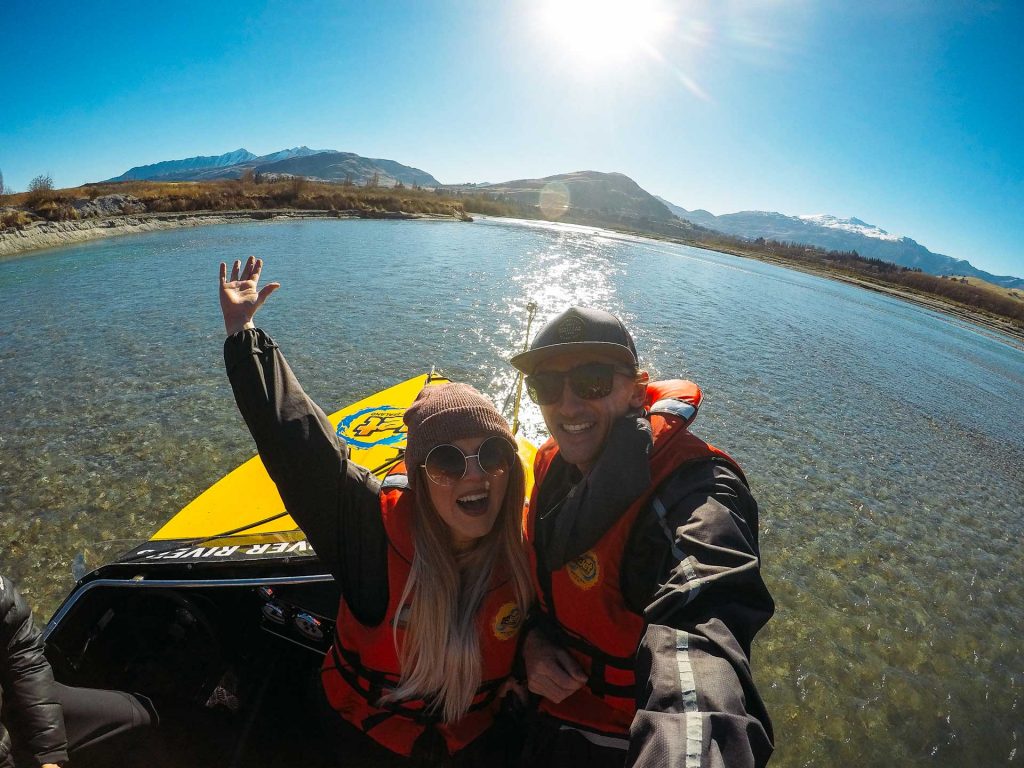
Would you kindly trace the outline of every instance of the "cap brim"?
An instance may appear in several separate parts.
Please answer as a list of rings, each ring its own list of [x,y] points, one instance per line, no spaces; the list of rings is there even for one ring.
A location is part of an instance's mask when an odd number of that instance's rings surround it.
[[[551,345],[527,351],[513,357],[509,361],[511,365],[527,375],[532,374],[538,365],[550,359],[564,354],[582,352],[593,352],[628,365],[637,366],[638,362],[630,350],[626,347],[617,343],[607,342],[585,341],[587,342],[573,342]]]

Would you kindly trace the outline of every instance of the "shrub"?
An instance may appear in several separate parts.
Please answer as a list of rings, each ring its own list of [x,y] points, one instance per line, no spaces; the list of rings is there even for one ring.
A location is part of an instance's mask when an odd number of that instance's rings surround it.
[[[31,206],[37,206],[42,203],[51,199],[54,187],[52,177],[48,174],[43,174],[35,177],[29,182],[28,189],[27,204]]]
[[[32,216],[24,211],[18,210],[9,210],[5,211],[0,211],[0,229],[12,228],[21,229],[28,225],[32,220]]]
[[[78,220],[80,217],[79,212],[71,205],[56,199],[52,199],[41,202],[36,206],[35,211],[39,216],[49,221],[63,221]]]
[[[297,201],[305,190],[309,183],[305,177],[299,176],[295,176],[290,180],[289,184],[291,199]]]

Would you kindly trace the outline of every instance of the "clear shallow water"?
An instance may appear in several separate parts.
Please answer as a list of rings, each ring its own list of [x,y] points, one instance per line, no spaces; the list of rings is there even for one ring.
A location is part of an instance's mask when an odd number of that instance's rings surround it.
[[[328,411],[434,365],[504,401],[514,378],[504,361],[522,346],[528,299],[540,303],[539,322],[571,303],[596,304],[619,314],[634,331],[642,359],[654,375],[692,377],[708,396],[695,430],[742,461],[761,505],[763,565],[779,609],[754,646],[754,671],[774,717],[778,765],[999,765],[1021,761],[1024,583],[1021,540],[1024,529],[1024,351],[995,337],[927,310],[842,284],[735,257],[574,227],[483,220],[470,225],[440,222],[316,221],[221,226],[113,239],[0,262],[0,569],[22,584],[43,619],[70,587],[72,559],[81,551],[92,566],[148,534],[197,494],[254,452],[222,371],[222,325],[216,299],[217,263],[256,254],[266,259],[265,279],[283,283],[258,318],[281,344],[305,387]],[[524,429],[539,437],[543,422],[528,404]]]

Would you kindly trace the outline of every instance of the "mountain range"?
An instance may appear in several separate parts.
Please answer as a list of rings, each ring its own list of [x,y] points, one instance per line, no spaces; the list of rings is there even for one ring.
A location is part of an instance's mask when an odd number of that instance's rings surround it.
[[[910,238],[893,234],[855,218],[841,218],[825,214],[792,216],[776,212],[744,211],[716,216],[703,209],[688,210],[647,192],[626,174],[582,171],[534,179],[522,179],[498,183],[443,185],[427,172],[388,159],[368,158],[349,152],[312,149],[302,146],[259,156],[242,149],[216,156],[201,156],[134,167],[110,181],[144,180],[163,181],[196,181],[239,178],[249,170],[273,178],[300,176],[318,180],[389,187],[397,184],[499,195],[529,207],[538,207],[547,218],[563,218],[582,222],[606,220],[641,221],[648,228],[670,235],[695,236],[703,228],[750,240],[759,238],[810,245],[837,251],[855,251],[863,257],[874,258],[933,274],[974,276],[1007,288],[1024,288],[1024,279],[990,274],[961,259],[935,253]]]
[[[442,186],[433,176],[419,169],[406,166],[393,160],[366,158],[353,153],[330,150],[318,150],[302,146],[257,157],[243,148],[217,156],[201,156],[134,167],[119,176],[107,181],[148,180],[161,182],[174,181],[203,181],[240,178],[246,171],[280,177],[298,176],[331,182],[349,182],[362,185],[375,180],[378,185],[389,187],[399,182],[408,185],[435,187]]]
[[[866,258],[874,258],[937,275],[973,276],[1007,288],[1024,288],[1024,278],[994,275],[973,266],[968,261],[933,252],[909,237],[896,235],[856,218],[841,218],[825,214],[793,216],[775,212],[755,211],[744,211],[716,216],[705,210],[687,210],[659,198],[678,217],[703,227],[727,234],[751,240],[759,238],[810,245],[830,250],[853,251]]]
[[[548,218],[561,218],[568,213],[572,219],[584,216],[611,218],[620,217],[645,220],[649,222],[680,223],[666,205],[642,188],[632,178],[620,173],[606,173],[594,171],[580,171],[535,179],[523,179],[491,184],[467,185],[448,185],[448,189],[499,195],[529,207],[539,207]]]

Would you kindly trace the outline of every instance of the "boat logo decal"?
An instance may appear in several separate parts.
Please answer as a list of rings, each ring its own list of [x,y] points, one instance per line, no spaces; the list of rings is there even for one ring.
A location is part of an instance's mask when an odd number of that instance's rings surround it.
[[[146,561],[161,560],[182,560],[289,555],[312,553],[312,548],[305,539],[298,541],[289,541],[269,543],[259,543],[246,546],[233,545],[229,546],[188,546],[165,550],[143,549],[136,550],[133,554]]]
[[[566,565],[570,577],[574,584],[583,590],[587,590],[597,585],[600,580],[600,566],[596,554],[592,551],[588,551]]]
[[[522,617],[521,612],[516,602],[507,602],[498,609],[493,625],[493,631],[496,638],[500,640],[508,640],[512,638],[517,634],[520,627]]]
[[[365,449],[380,445],[391,446],[404,442],[407,430],[402,418],[404,409],[389,405],[380,405],[362,409],[343,418],[339,423],[336,434],[346,442],[355,447]]]

